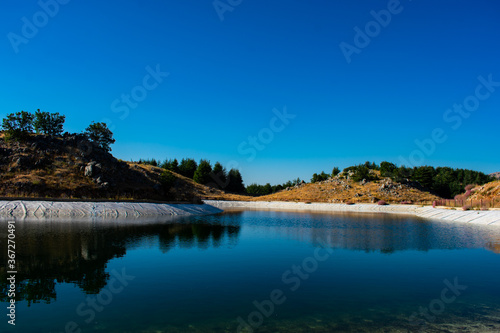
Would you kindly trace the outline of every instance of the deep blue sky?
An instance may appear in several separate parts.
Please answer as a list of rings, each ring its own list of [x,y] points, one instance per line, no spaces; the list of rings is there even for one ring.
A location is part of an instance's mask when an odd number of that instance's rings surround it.
[[[499,134],[500,87],[478,88],[481,99],[467,118],[456,113],[446,113],[454,104],[473,103],[479,75],[500,83],[500,4],[492,1],[450,1],[404,0],[398,5],[387,1],[281,1],[245,0],[219,17],[211,1],[190,0],[154,1],[66,1],[53,17],[43,14],[37,1],[4,0],[0,12],[2,77],[0,95],[0,115],[22,110],[58,112],[67,115],[65,130],[79,133],[92,121],[107,121],[112,128],[117,142],[112,146],[114,155],[122,159],[190,157],[207,159],[237,166],[242,172],[245,182],[276,183],[299,177],[308,180],[314,172],[331,171],[333,166],[344,167],[370,160],[470,168],[486,172],[500,171]],[[370,33],[373,37],[346,61],[340,46],[342,42],[355,46],[355,27],[377,29],[371,11],[387,10],[388,6],[393,10],[390,22]],[[159,85],[148,79],[149,90],[145,98],[125,112],[126,105],[120,101],[122,94],[140,93],[148,67],[169,73]],[[414,140],[430,140],[436,128],[441,128],[447,138],[430,151],[418,147]],[[283,128],[281,121],[274,122],[273,140],[269,136],[274,109],[282,110],[296,116]],[[260,134],[265,141],[251,162],[248,137]],[[36,35],[28,26],[34,22],[39,25]]]

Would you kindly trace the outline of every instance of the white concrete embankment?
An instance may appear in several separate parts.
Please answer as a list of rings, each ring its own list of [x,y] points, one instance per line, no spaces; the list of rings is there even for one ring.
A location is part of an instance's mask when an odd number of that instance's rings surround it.
[[[0,201],[0,218],[41,219],[92,219],[154,219],[158,218],[182,216],[214,214],[223,211],[215,207],[205,204],[175,204],[153,203],[113,202],[68,202],[46,201]]]
[[[500,211],[472,211],[453,210],[415,205],[393,205],[359,204],[349,205],[343,204],[321,203],[285,202],[276,201],[272,202],[223,201],[206,200],[205,203],[224,210],[239,209],[274,210],[329,212],[342,212],[375,213],[406,214],[429,219],[478,224],[500,226]]]

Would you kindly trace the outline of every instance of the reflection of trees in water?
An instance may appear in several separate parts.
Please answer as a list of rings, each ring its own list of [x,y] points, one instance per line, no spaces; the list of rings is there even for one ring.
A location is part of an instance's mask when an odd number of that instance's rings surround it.
[[[205,248],[223,246],[225,242],[230,245],[237,241],[240,227],[205,223],[201,220],[194,224],[161,224],[135,225],[43,222],[39,223],[16,222],[16,259],[17,267],[16,282],[17,288],[16,301],[26,300],[29,304],[42,302],[49,303],[56,298],[55,283],[72,283],[88,294],[98,294],[106,285],[110,276],[105,270],[109,260],[124,256],[127,249],[133,248],[145,240],[158,239],[160,248],[164,251],[176,246]],[[0,270],[0,301],[8,301],[7,294],[8,285],[6,269],[4,265]],[[7,251],[0,251],[0,262],[7,263]],[[1,244],[7,244],[6,235],[1,238]]]
[[[172,248],[178,247],[183,248],[189,248],[196,247],[202,249],[206,249],[210,247],[218,248],[223,245],[225,240],[227,240],[229,245],[237,241],[240,226],[229,226],[200,224],[193,224],[188,226],[183,225],[179,225],[159,234],[159,240],[161,252],[166,252]]]

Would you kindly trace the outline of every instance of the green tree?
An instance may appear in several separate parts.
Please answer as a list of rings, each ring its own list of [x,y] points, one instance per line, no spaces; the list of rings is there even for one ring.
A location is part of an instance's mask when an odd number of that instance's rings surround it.
[[[238,169],[231,169],[228,174],[228,184],[226,188],[227,191],[237,193],[242,193],[245,191],[245,187],[243,183],[242,177]]]
[[[6,138],[8,140],[24,140],[29,134],[33,132],[33,121],[34,117],[31,113],[24,111],[9,114],[2,120],[2,129],[5,130]]]
[[[320,174],[314,173],[311,179],[311,183],[314,183],[326,180],[330,177],[330,175],[325,173],[323,170]]]
[[[333,177],[337,176],[340,172],[340,169],[338,167],[334,167],[332,170],[332,172],[331,176]]]
[[[163,168],[172,171],[176,173],[179,173],[179,164],[177,160],[177,159],[168,159],[159,165]]]
[[[113,140],[113,134],[104,122],[92,122],[86,129],[84,133],[91,141],[95,143],[101,148],[108,152],[111,151],[110,144],[116,143],[114,138]]]
[[[193,180],[197,183],[205,185],[209,183],[211,180],[210,174],[212,170],[212,168],[210,162],[202,159],[198,165],[193,177]]]
[[[374,170],[378,170],[379,168],[379,167],[375,162],[371,162],[367,161],[364,163],[364,167],[365,166],[369,169]]]
[[[228,184],[227,177],[228,177],[226,169],[224,168],[220,162],[215,162],[214,166],[210,175],[211,179],[210,186],[213,187],[221,189],[225,189],[226,188]]]
[[[39,108],[35,113],[33,125],[36,132],[48,135],[54,136],[58,136],[62,134],[63,130],[63,125],[65,121],[65,116],[58,113],[41,112]]]
[[[261,195],[260,187],[262,186],[255,183],[252,183],[246,187],[246,193],[250,195],[254,195],[257,196]]]
[[[365,163],[365,165],[362,164],[357,166],[352,170],[354,173],[352,176],[352,180],[358,182],[363,180],[364,179],[368,181],[377,179],[377,177],[371,173],[370,172],[370,168],[368,168]]]
[[[430,166],[424,166],[422,167],[416,167],[414,168],[413,179],[417,181],[426,189],[431,190],[433,186],[433,180],[435,175],[435,171],[434,167]]]
[[[190,158],[183,158],[179,166],[179,173],[182,175],[191,179],[193,179],[194,175],[195,172],[197,168],[197,164],[195,160]]]
[[[389,177],[393,176],[394,172],[397,168],[398,167],[394,164],[386,161],[382,161],[380,165],[380,172],[382,177]]]
[[[179,172],[179,164],[177,159],[175,158],[172,162],[170,166],[170,170],[177,173]]]

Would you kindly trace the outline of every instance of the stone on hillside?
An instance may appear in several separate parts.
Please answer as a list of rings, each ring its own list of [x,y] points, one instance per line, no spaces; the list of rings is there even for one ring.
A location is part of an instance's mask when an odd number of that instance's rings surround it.
[[[101,169],[101,164],[94,161],[90,162],[85,166],[84,172],[84,175],[87,177],[92,177],[100,173]]]

